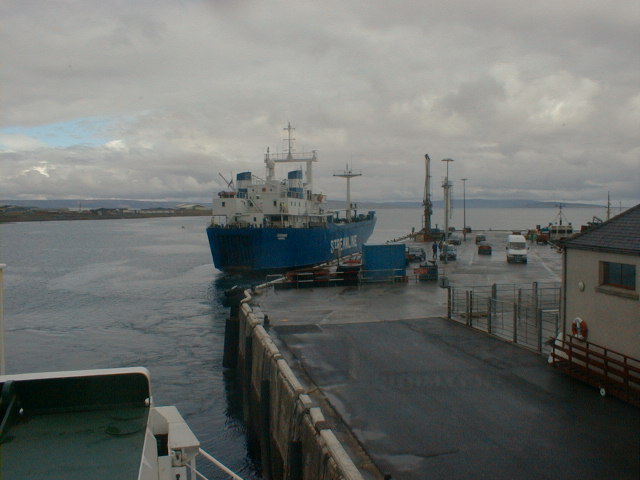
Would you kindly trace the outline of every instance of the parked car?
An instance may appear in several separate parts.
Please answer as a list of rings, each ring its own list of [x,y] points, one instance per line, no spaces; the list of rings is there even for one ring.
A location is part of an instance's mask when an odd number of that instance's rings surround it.
[[[461,239],[458,235],[452,234],[448,239],[448,243],[454,245],[461,245]]]
[[[451,244],[445,244],[442,248],[440,255],[440,260],[452,260],[456,260],[457,258],[457,250],[455,246]]]
[[[492,248],[490,244],[485,241],[482,241],[478,243],[478,254],[483,255],[491,255],[492,253]]]
[[[527,247],[526,240],[523,235],[512,234],[508,236],[506,249],[507,251],[507,263],[527,263],[527,255],[529,248]]]
[[[424,262],[426,259],[426,253],[424,249],[420,247],[408,247],[407,254],[407,262]]]
[[[480,244],[482,242],[486,242],[486,236],[481,234],[479,234],[475,236],[475,242],[476,244]]]

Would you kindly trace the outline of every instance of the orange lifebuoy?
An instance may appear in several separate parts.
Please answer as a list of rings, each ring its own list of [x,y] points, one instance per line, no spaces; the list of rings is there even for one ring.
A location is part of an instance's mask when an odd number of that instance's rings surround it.
[[[572,323],[572,334],[577,338],[581,340],[586,340],[588,333],[588,327],[586,322],[577,316]]]

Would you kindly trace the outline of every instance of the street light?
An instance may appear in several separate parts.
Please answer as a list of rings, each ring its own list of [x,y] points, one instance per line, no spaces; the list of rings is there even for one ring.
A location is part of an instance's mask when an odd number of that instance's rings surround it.
[[[469,178],[462,178],[461,180],[463,183],[463,241],[466,241],[466,235],[467,231],[466,222],[466,182]]]

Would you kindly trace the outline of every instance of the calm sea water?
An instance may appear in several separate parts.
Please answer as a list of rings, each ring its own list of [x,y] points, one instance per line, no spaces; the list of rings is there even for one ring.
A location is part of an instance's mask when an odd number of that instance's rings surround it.
[[[4,277],[7,373],[135,366],[144,366],[151,371],[152,392],[156,405],[176,405],[200,440],[204,449],[247,479],[259,479],[258,468],[248,454],[242,416],[234,382],[222,370],[224,323],[229,311],[221,305],[221,294],[230,281],[213,268],[204,230],[206,217],[184,218],[22,223],[0,225],[0,263],[7,264]],[[220,479],[227,477],[206,469],[209,478]]]
[[[236,284],[256,283],[256,278],[224,275],[213,268],[204,229],[207,221],[205,217],[0,224],[0,263],[7,263],[4,278],[5,341],[8,373],[134,366],[145,366],[151,371],[153,399],[157,405],[176,405],[187,420],[205,449],[247,479],[259,479],[259,468],[249,456],[238,393],[233,377],[222,369],[224,324],[229,312],[222,304],[224,290]],[[475,230],[491,228],[495,230],[525,229],[553,221],[557,212],[552,209],[466,209],[467,224]],[[421,208],[378,208],[378,223],[369,243],[381,243],[421,228]],[[599,209],[565,209],[566,217],[577,226],[605,213]],[[461,227],[463,211],[455,210],[449,225]],[[443,212],[435,210],[432,224],[444,225]],[[207,469],[210,478],[226,478]]]

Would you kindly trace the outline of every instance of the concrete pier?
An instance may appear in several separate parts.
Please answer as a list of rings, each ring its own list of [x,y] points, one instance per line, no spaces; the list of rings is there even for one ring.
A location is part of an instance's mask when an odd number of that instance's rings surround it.
[[[552,478],[635,479],[640,478],[640,410],[611,397],[601,397],[597,390],[551,369],[544,355],[468,326],[466,322],[448,318],[448,289],[439,287],[439,282],[406,283],[291,290],[264,289],[238,308],[239,326],[238,371],[245,380],[246,402],[245,415],[260,444],[267,478],[352,479]],[[452,285],[481,285],[559,281],[561,256],[548,246],[531,245],[528,265],[513,265],[506,262],[504,248],[505,232],[484,232],[494,249],[492,256],[478,256],[472,234],[458,249],[458,260],[439,266]],[[430,254],[430,243],[423,248]]]
[[[323,412],[307,393],[311,390],[300,382],[265,328],[265,319],[258,308],[250,306],[252,298],[248,291],[246,297],[233,296],[230,300],[232,316],[227,323],[227,335],[238,340],[238,346],[231,346],[232,341],[225,344],[225,363],[236,368],[242,389],[244,420],[248,427],[248,433],[253,443],[259,446],[264,479],[317,480],[363,480],[362,475],[324,417]],[[230,357],[234,354],[238,355],[234,362]]]

